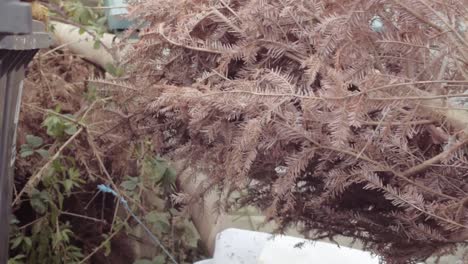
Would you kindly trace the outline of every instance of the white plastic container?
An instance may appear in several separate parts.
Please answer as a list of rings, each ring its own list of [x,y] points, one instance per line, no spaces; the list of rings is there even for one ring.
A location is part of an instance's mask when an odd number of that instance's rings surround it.
[[[271,234],[244,230],[236,229],[227,229],[217,235],[214,255],[213,259],[201,261],[194,264],[282,264],[286,263],[297,264],[379,264],[379,259],[368,252],[363,251],[346,247],[339,247],[336,245],[324,242],[316,242],[288,236],[272,236]],[[297,247],[300,243],[301,247]]]

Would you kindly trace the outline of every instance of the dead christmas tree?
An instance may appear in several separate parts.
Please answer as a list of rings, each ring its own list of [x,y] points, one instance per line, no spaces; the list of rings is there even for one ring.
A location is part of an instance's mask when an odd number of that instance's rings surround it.
[[[131,82],[138,91],[130,96],[133,109],[144,110],[144,117],[134,124],[142,134],[152,135],[159,152],[185,159],[210,177],[200,188],[200,196],[212,190],[243,194],[236,205],[254,205],[283,228],[297,226],[307,237],[349,236],[363,241],[369,249],[383,256],[388,263],[411,263],[435,254],[443,255],[468,239],[468,165],[467,136],[468,16],[467,1],[394,0],[346,1],[316,0],[154,0],[135,2],[132,6],[132,17],[145,22],[128,61],[132,68]],[[219,206],[229,209],[231,199],[223,199]]]

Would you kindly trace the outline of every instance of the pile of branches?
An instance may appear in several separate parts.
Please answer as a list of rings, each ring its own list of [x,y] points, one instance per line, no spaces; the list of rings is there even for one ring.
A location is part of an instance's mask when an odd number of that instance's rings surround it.
[[[157,157],[145,143],[143,135],[134,133],[128,120],[137,121],[141,114],[125,111],[123,106],[128,97],[115,93],[115,85],[105,87],[111,77],[104,79],[104,71],[60,45],[60,47],[39,52],[27,69],[22,100],[17,143],[19,152],[16,159],[13,205],[13,213],[18,226],[12,227],[10,257],[11,263],[50,263],[51,258],[59,263],[146,263],[143,257],[152,257],[159,254],[158,249],[147,250],[147,245],[154,245],[137,230],[138,225],[119,205],[119,201],[97,191],[98,184],[106,184],[123,196],[130,204],[134,213],[159,233],[153,232],[181,263],[191,263],[202,258],[202,250],[197,246],[198,237],[187,218],[171,203],[171,194],[176,192],[168,175],[166,162]],[[47,197],[46,203],[37,202],[37,192]],[[69,260],[74,251],[80,252],[79,261]],[[58,239],[55,235],[60,232],[66,233],[66,240]],[[41,142],[34,145],[29,143],[31,136]],[[57,132],[73,125],[75,128],[63,133]],[[30,154],[24,155],[26,147]],[[156,222],[150,218],[158,217]],[[147,174],[157,179],[153,180]]]
[[[27,143],[27,137],[34,136],[45,143],[40,147],[48,153],[46,157],[36,154],[27,156],[18,155],[15,170],[15,179],[13,203],[13,214],[22,227],[11,232],[11,240],[18,236],[23,236],[28,238],[33,248],[28,250],[21,247],[11,247],[10,259],[17,257],[28,263],[43,263],[55,256],[61,261],[67,261],[68,255],[60,255],[61,249],[49,255],[42,255],[55,240],[52,236],[41,240],[40,231],[48,230],[49,224],[54,226],[53,232],[58,232],[65,223],[70,224],[70,244],[82,250],[83,256],[95,263],[103,263],[110,260],[114,263],[128,263],[134,260],[130,239],[121,232],[111,232],[115,207],[114,201],[108,201],[104,204],[102,199],[92,199],[96,192],[96,178],[100,177],[99,182],[109,182],[101,176],[101,168],[97,160],[102,158],[102,148],[94,136],[109,126],[99,125],[104,120],[116,120],[116,115],[104,110],[101,101],[89,98],[96,96],[92,88],[87,87],[85,82],[86,78],[104,76],[103,71],[67,50],[53,49],[39,52],[27,69],[27,75],[24,81],[24,87],[18,131],[18,150]],[[51,185],[43,182],[51,181],[53,171],[50,167],[76,170],[83,185],[75,190],[74,195],[60,198],[54,195],[51,189],[66,192],[57,184]],[[72,135],[65,135],[61,138],[49,136],[44,120],[49,116],[77,120],[81,118],[91,125],[84,130],[85,123],[74,122],[81,127]],[[36,189],[48,195],[49,202],[42,213],[38,213],[32,206],[33,196],[29,194],[31,189]],[[112,251],[108,254],[99,249],[105,234],[115,237],[112,241]],[[108,160],[124,162],[124,157],[107,153]],[[68,180],[69,175],[63,171],[61,176]],[[120,181],[116,174],[116,181]]]
[[[145,110],[145,120],[139,120],[140,130],[152,135],[159,151],[175,158],[183,158],[209,176],[199,189],[200,196],[216,189],[220,194],[220,208],[229,209],[232,201],[228,194],[241,193],[236,205],[254,205],[279,224],[281,230],[294,226],[311,238],[347,236],[362,240],[367,248],[380,255],[389,263],[411,263],[431,256],[450,253],[457,245],[468,241],[468,139],[466,131],[468,105],[466,101],[468,84],[468,13],[466,1],[328,0],[153,0],[133,3],[131,13],[134,17],[145,22],[128,61],[133,67],[132,82],[138,91],[132,96],[135,107]],[[182,195],[178,199],[188,202],[195,200]]]

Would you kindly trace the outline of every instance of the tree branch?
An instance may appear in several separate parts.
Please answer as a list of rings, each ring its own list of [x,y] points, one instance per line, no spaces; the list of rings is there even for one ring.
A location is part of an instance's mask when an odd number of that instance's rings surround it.
[[[407,177],[409,177],[421,172],[427,169],[432,166],[432,165],[440,162],[447,158],[453,153],[466,144],[468,144],[468,137],[463,140],[455,144],[447,150],[446,150],[430,159],[429,159],[422,163],[409,169],[402,173],[402,176]]]

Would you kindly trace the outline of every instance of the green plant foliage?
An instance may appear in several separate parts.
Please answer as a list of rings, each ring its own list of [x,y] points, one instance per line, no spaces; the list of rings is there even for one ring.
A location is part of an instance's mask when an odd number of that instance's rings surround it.
[[[105,240],[105,243],[104,241],[103,246],[105,251],[104,254],[106,257],[110,255],[111,251],[111,242],[112,241],[108,240],[108,235],[106,234],[104,234],[102,235]]]
[[[49,154],[47,150],[42,147],[46,147],[42,145],[45,143],[44,142],[42,138],[37,136],[31,135],[27,135],[26,138],[26,144],[21,145],[20,150],[20,157],[25,158],[29,157],[35,154],[39,154],[42,158],[48,158]]]
[[[171,226],[169,220],[170,215],[167,213],[165,213],[157,211],[152,211],[145,216],[145,221],[153,227],[154,231],[160,234],[169,233],[171,228]]]
[[[48,192],[44,190],[42,191],[38,191],[37,189],[33,189],[31,196],[30,203],[32,207],[37,213],[41,214],[45,214],[48,208],[49,203],[50,201],[50,197]]]
[[[9,259],[7,264],[23,264],[24,262],[24,260],[26,256],[22,254],[19,254],[14,257]]]
[[[128,177],[128,180],[123,181],[121,184],[121,186],[124,190],[129,191],[134,191],[139,184],[139,178],[137,177]]]
[[[54,264],[65,263],[78,263],[83,257],[81,249],[73,245],[72,242],[74,235],[68,223],[60,223],[46,217],[42,217],[32,225],[31,234],[27,235],[20,229],[15,225],[17,224],[12,225],[14,234],[10,240],[10,249],[13,251],[23,252],[10,258],[8,264],[35,264],[50,263]]]
[[[125,71],[123,67],[119,67],[113,64],[110,64],[106,65],[106,72],[107,72],[113,76],[116,77],[122,77],[124,75]]]
[[[83,96],[88,102],[92,102],[96,100],[98,96],[98,94],[96,86],[92,85],[93,84],[88,84],[87,90],[86,91]]]
[[[143,177],[146,177],[152,181],[152,183],[157,185],[159,184],[164,187],[170,187],[174,185],[177,178],[176,170],[165,160],[159,157],[149,157],[144,160],[142,171]]]
[[[94,49],[99,49],[102,43],[100,39],[107,31],[107,18],[104,12],[100,9],[87,6],[81,1],[77,0],[68,0],[63,3],[62,7],[65,12],[70,20],[80,27],[79,34],[83,34],[87,32],[94,36],[95,39],[94,44]]]
[[[84,181],[81,176],[81,172],[77,166],[74,157],[70,156],[60,156],[58,159],[54,160],[49,168],[44,174],[40,185],[29,193],[29,204],[37,216],[36,220],[28,224],[24,224],[29,228],[18,228],[19,221],[15,218],[12,222],[11,238],[10,243],[11,257],[8,263],[21,264],[35,264],[50,263],[54,264],[67,263],[79,263],[83,257],[82,249],[74,245],[75,239],[75,235],[69,223],[59,220],[64,209],[62,204],[66,198],[71,196],[73,190],[80,188]],[[44,124],[50,137],[59,142],[65,135],[72,134],[73,130],[76,125],[72,123],[54,115],[46,117]],[[24,158],[30,149],[33,153],[30,155],[43,151],[49,153],[45,148],[44,139],[40,137],[31,135],[26,135],[26,144],[21,147],[20,156]],[[43,155],[44,158],[48,156]]]
[[[137,260],[132,264],[162,264],[166,263],[166,258],[163,256],[161,255],[156,257],[151,260],[143,259]]]
[[[107,19],[102,11],[85,5],[82,1],[74,0],[67,0],[63,5],[63,7],[66,12],[71,20],[83,27],[80,31],[80,34],[84,34],[85,30],[91,30],[95,32],[100,36],[101,36],[107,31],[106,24]]]
[[[95,49],[99,49],[101,46],[101,42],[98,40],[96,40],[93,45],[94,50]]]
[[[146,205],[147,213],[141,217],[144,222],[156,236],[158,236],[174,255],[179,257],[183,264],[189,252],[194,251],[198,251],[198,245],[199,237],[195,228],[191,222],[180,212],[172,207],[169,199],[174,189],[177,175],[175,170],[168,161],[158,156],[143,155],[141,162],[140,176],[136,177],[127,176],[121,184],[122,189],[126,195],[141,203]],[[145,264],[166,263],[166,256],[162,251],[152,259],[141,259],[134,262],[134,264]],[[143,195],[150,196],[152,200],[150,204],[146,204]],[[151,147],[148,149],[141,149],[136,152],[147,153],[151,153]],[[131,233],[135,230],[133,226],[126,226],[127,231]]]
[[[46,109],[41,131],[29,131],[24,144],[20,146],[18,167],[28,172],[20,175],[26,178],[41,171],[39,183],[21,199],[18,206],[22,210],[15,209],[21,222],[14,218],[11,224],[10,243],[10,258],[7,264],[41,264],[45,263],[58,264],[64,263],[71,264],[81,263],[92,251],[89,247],[83,248],[84,239],[80,228],[72,219],[92,218],[88,215],[77,215],[71,203],[77,202],[100,204],[99,198],[93,201],[83,201],[79,194],[96,192],[96,178],[101,178],[102,168],[96,169],[97,165],[93,155],[84,157],[77,151],[83,141],[80,135],[63,149],[59,155],[53,155],[72,136],[76,134],[81,125],[88,134],[92,129],[83,124],[81,109],[73,109],[77,112],[70,111],[69,105],[63,107],[67,111],[62,111],[61,103],[54,109]],[[176,256],[183,262],[186,258],[185,252],[197,250],[197,243],[190,243],[190,239],[197,241],[195,233],[184,235],[178,234],[189,228],[190,222],[184,222],[170,203],[170,198],[173,193],[177,176],[175,171],[166,160],[156,156],[147,143],[144,150],[138,149],[141,143],[139,139],[134,142],[137,149],[132,158],[139,157],[138,173],[126,176],[123,180],[115,180],[120,192],[130,197],[129,204],[137,215],[158,235],[169,245]],[[58,8],[51,16],[65,20],[79,26],[79,34],[90,33],[94,38],[94,48],[101,48],[102,44],[100,39],[106,31],[106,18],[102,9],[90,7],[78,0],[51,0],[51,4]],[[114,253],[111,244],[114,233],[135,233],[137,227],[123,216],[117,214],[112,224],[113,233],[98,233],[96,237],[102,240],[100,255],[110,256]],[[98,88],[89,82],[87,88],[80,99],[90,105],[99,99]],[[105,71],[116,77],[124,76],[124,67],[109,64]],[[161,254],[147,260],[136,260],[137,264],[149,263],[153,264],[166,263],[166,257]],[[151,197],[151,202],[145,201],[144,194]],[[24,214],[24,209],[28,209],[27,217],[18,214]],[[143,207],[148,210],[144,213],[138,209]],[[49,31],[54,32],[53,25],[49,25]],[[94,180],[89,174],[97,174]],[[118,104],[109,99],[109,104]],[[15,187],[22,188],[22,182]],[[88,164],[84,165],[83,158]],[[44,163],[48,166],[43,169]]]
[[[55,138],[62,139],[67,135],[71,135],[75,134],[77,130],[78,130],[77,125],[70,121],[70,120],[74,120],[74,116],[66,114],[62,116],[54,114],[49,114],[46,118],[43,123],[43,126],[46,127],[48,135]],[[67,119],[63,118],[65,117],[69,118]]]
[[[87,182],[83,176],[85,170],[80,167],[72,151],[66,151],[51,163],[47,170],[43,173],[41,183],[29,193],[29,204],[37,217],[32,223],[20,223],[28,228],[20,228],[18,220],[13,219],[10,246],[11,257],[8,264],[79,263],[85,256],[82,249],[78,247],[76,230],[66,221],[62,219],[63,212],[68,211],[64,206],[64,201],[72,196],[73,192],[82,188]],[[176,210],[172,206],[168,198],[173,192],[177,175],[174,169],[167,160],[157,156],[153,156],[151,149],[137,149],[135,155],[141,158],[139,172],[136,176],[126,176],[120,183],[120,192],[132,198],[131,206],[135,212],[144,222],[166,245],[170,245],[172,252],[183,261],[187,256],[185,252],[198,251],[198,237],[192,224]],[[27,135],[23,153],[29,149],[36,153],[40,150],[48,151],[44,142],[53,140],[57,143],[61,143],[77,130],[73,115],[63,115],[58,113],[60,108],[46,116],[43,125],[49,138],[45,139],[38,136]],[[113,230],[118,230],[122,227],[129,233],[135,233],[137,227],[129,223],[122,217],[116,217]],[[152,263],[150,264],[166,263],[166,256],[162,252],[151,259],[141,259],[133,262],[139,264]],[[109,234],[103,233],[102,249],[105,256],[109,256],[112,252],[111,242]],[[136,202],[146,208],[149,212],[140,215]],[[143,195],[151,196],[151,203],[145,202]],[[76,147],[71,145],[67,149],[72,150]]]

